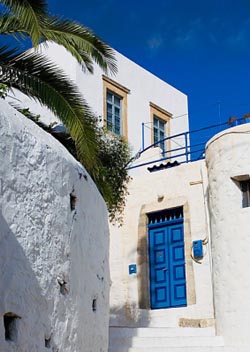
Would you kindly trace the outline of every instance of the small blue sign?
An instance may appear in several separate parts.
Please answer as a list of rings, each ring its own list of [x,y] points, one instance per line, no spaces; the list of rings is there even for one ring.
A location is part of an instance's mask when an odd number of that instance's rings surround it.
[[[136,264],[130,264],[129,267],[129,274],[131,275],[132,274],[136,274],[137,273],[137,269]]]

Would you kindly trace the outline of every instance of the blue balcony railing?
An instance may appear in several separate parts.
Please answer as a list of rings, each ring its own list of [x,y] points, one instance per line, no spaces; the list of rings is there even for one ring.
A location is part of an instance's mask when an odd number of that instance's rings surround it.
[[[191,131],[181,133],[167,137],[162,140],[160,140],[155,143],[145,147],[144,133],[144,129],[145,123],[142,124],[142,148],[139,153],[137,153],[136,157],[132,159],[128,169],[132,169],[157,163],[167,161],[175,161],[175,165],[191,162],[205,158],[205,146],[209,139],[213,137],[217,133],[231,127],[250,122],[250,116],[243,118],[230,118],[229,121]],[[133,165],[133,161],[139,158],[143,153],[152,148],[160,145],[164,141],[165,145],[170,145],[172,148],[162,151],[162,157],[157,159],[144,162]],[[177,145],[177,148],[172,146]],[[176,142],[176,140],[180,141],[182,142]]]

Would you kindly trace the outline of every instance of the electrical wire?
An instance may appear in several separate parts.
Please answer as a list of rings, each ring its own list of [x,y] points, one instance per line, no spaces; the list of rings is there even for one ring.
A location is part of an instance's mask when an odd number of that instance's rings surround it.
[[[231,131],[225,132],[223,131],[221,132],[222,134],[213,139],[212,140],[209,144],[208,144],[206,149],[217,140],[226,135],[231,134],[250,134],[250,130],[246,131]]]

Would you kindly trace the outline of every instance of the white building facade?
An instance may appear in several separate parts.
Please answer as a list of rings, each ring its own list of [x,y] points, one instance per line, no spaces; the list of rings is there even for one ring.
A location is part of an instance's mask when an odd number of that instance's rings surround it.
[[[113,133],[124,136],[129,142],[133,155],[139,152],[139,159],[133,162],[133,166],[143,165],[130,171],[132,179],[129,185],[129,193],[124,214],[124,225],[120,228],[110,224],[110,265],[111,283],[110,306],[110,331],[109,352],[194,352],[245,352],[250,350],[250,341],[248,332],[250,309],[248,301],[250,282],[247,269],[250,262],[248,254],[248,222],[250,207],[250,185],[249,154],[250,138],[247,124],[229,129],[214,137],[207,144],[205,160],[183,163],[191,160],[186,156],[177,157],[177,149],[186,146],[187,153],[188,112],[186,95],[156,77],[120,54],[116,52],[118,71],[117,76],[106,76],[96,65],[94,75],[82,74],[81,69],[65,50],[56,45],[49,45],[46,54],[66,70],[76,83],[95,114],[100,118],[101,124]],[[54,121],[54,117],[34,107],[48,121]],[[23,101],[24,107],[32,107],[30,101],[24,97]],[[164,142],[160,140],[171,136],[176,136]],[[151,144],[155,145],[144,152]]]
[[[250,263],[249,250],[250,181],[249,157],[250,139],[250,124],[245,124],[230,128],[216,135],[207,143],[205,160],[196,161],[169,168],[163,168],[164,162],[144,166],[131,170],[133,179],[130,184],[127,204],[124,216],[124,226],[120,228],[111,227],[111,280],[110,351],[130,352],[139,351],[153,352],[184,351],[246,352],[250,349],[249,327],[250,305],[247,299],[250,293],[248,267]],[[138,160],[136,164],[143,164],[143,160],[156,160],[154,147]],[[202,253],[197,252],[196,244],[201,244]]]
[[[20,233],[13,229],[13,234],[21,244],[35,278],[39,275],[37,287],[43,286],[41,292],[45,306],[47,297],[55,296],[56,302],[51,298],[52,314],[47,313],[47,322],[42,319],[36,327],[34,323],[34,305],[27,321],[24,316],[27,302],[16,301],[15,308],[8,304],[2,308],[2,312],[5,318],[1,331],[5,332],[8,321],[21,325],[16,331],[18,337],[4,337],[2,343],[7,352],[18,347],[20,351],[33,350],[41,351],[43,347],[53,350],[74,351],[107,351],[108,326],[107,311],[109,307],[107,295],[110,282],[107,266],[108,250],[107,228],[104,220],[106,211],[95,193],[77,195],[77,190],[81,192],[74,179],[74,172],[65,180],[56,177],[56,168],[63,175],[60,164],[66,168],[76,168],[74,159],[70,157],[69,165],[65,161],[64,148],[61,147],[62,158],[57,154],[58,142],[55,142],[55,161],[51,160],[49,173],[45,159],[45,175],[41,172],[40,180],[46,177],[48,183],[60,185],[64,189],[58,191],[63,210],[61,216],[69,233],[77,226],[77,234],[70,239],[64,229],[47,229],[40,239],[36,237],[37,247],[45,248],[52,231],[61,236],[56,242],[61,249],[65,240],[68,244],[63,253],[47,258],[47,250],[35,253],[26,249],[33,246],[33,239],[29,231],[30,223],[27,223],[27,234],[25,228]],[[188,130],[187,99],[185,95],[137,65],[120,54],[116,53],[118,72],[116,76],[107,76],[95,65],[94,75],[84,74],[77,63],[64,49],[57,45],[49,45],[44,53],[61,66],[77,84],[95,115],[100,118],[100,123],[110,131],[127,139],[133,154],[164,137]],[[38,127],[34,126],[34,134],[38,134],[38,138],[32,136],[32,123],[28,120],[24,125],[24,130],[18,125],[18,118],[15,126],[11,127],[10,137],[19,133],[23,141],[26,129],[29,137],[25,143],[13,147],[18,153],[13,152],[13,160],[10,165],[10,169],[15,169],[15,161],[18,167],[13,177],[18,180],[21,194],[25,188],[21,183],[31,178],[40,162],[39,157],[47,159],[46,138],[45,132],[38,133]],[[15,92],[14,100],[18,99],[24,107],[41,116],[42,120],[49,123],[57,120],[50,112],[19,92]],[[67,191],[79,200],[78,206],[83,215],[78,226],[71,213],[66,217],[64,209],[67,213]],[[26,321],[26,326],[37,328],[40,332],[38,342],[31,338],[23,341],[22,332],[26,331],[21,323]],[[29,156],[17,154],[31,147],[33,142],[34,149],[33,163],[29,169]],[[44,260],[45,265],[51,266],[53,261],[58,268],[50,273],[42,271],[41,264]],[[39,184],[33,186],[34,198],[44,193]],[[7,227],[12,225],[11,216],[8,212],[4,215]],[[85,200],[95,198],[94,203],[85,211]],[[177,137],[172,146],[183,144],[183,137]],[[87,175],[77,182],[90,182],[93,188],[92,182]],[[70,299],[69,312],[65,311],[65,299]],[[19,226],[21,219],[21,213],[12,226]],[[163,144],[164,152],[170,148],[170,141]],[[82,226],[87,227],[82,240],[80,236]],[[75,290],[72,280],[80,277]],[[48,194],[48,203],[52,205],[54,198]],[[65,285],[65,295],[60,292],[60,285]],[[12,115],[13,111],[3,110],[6,116]],[[38,218],[43,217],[43,212],[36,211]],[[50,212],[55,216],[56,211],[53,205]],[[16,282],[17,288],[26,274]],[[98,214],[98,221],[94,221],[94,214]],[[18,213],[20,205],[16,200],[16,206]],[[47,227],[46,222],[41,221],[41,226]],[[98,249],[96,253],[92,252],[95,246]],[[24,193],[30,194],[31,190],[25,190]],[[47,248],[53,251],[53,244]],[[38,303],[37,312],[42,309]],[[63,335],[62,342],[59,337],[59,333]],[[12,198],[18,190],[13,190]],[[38,202],[37,209],[43,205]],[[23,204],[22,195],[19,203]],[[22,174],[26,176],[19,181]],[[8,172],[5,164],[4,172]],[[24,208],[23,217],[27,213]],[[37,229],[32,227],[32,233]],[[16,161],[20,159],[21,165]],[[4,180],[5,174],[0,178]],[[5,129],[3,124],[1,131]],[[21,170],[25,166],[25,172]],[[94,236],[90,238],[92,231]],[[100,243],[97,242],[100,235]],[[33,336],[37,335],[34,330]],[[7,177],[6,182],[10,182]]]
[[[101,124],[117,134],[123,136],[128,140],[133,155],[142,149],[142,125],[144,122],[144,147],[147,147],[164,135],[166,137],[175,135],[188,130],[188,115],[187,96],[119,53],[115,52],[117,63],[118,72],[115,76],[109,75],[104,75],[102,70],[96,65],[94,65],[94,74],[85,73],[78,64],[64,48],[56,44],[49,44],[46,48],[41,47],[42,52],[61,67],[77,85],[79,90],[96,116],[99,118]],[[16,97],[21,99],[23,107],[29,107],[37,113],[41,113],[41,118],[47,122],[53,122],[57,119],[44,108],[39,108],[38,105],[28,98],[16,92]],[[180,137],[173,141],[173,147],[183,143],[183,137]],[[166,148],[171,147],[166,143]]]

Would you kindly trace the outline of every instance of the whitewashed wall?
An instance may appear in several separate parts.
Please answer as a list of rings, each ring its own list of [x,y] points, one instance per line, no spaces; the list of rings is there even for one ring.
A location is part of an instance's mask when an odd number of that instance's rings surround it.
[[[59,142],[17,112],[4,101],[0,101],[0,253],[0,351],[37,352],[45,351],[82,352],[106,352],[108,347],[109,270],[108,265],[109,237],[106,206],[95,185],[84,169],[67,151]],[[17,332],[16,341],[5,341],[3,315],[9,311],[22,318],[17,320]],[[72,211],[70,205],[70,194],[73,190],[76,198],[76,209]],[[92,310],[93,300],[96,300],[96,311]],[[58,281],[67,283],[61,288]],[[49,340],[45,348],[45,339]]]
[[[214,136],[207,144],[206,157],[208,170],[209,188],[209,206],[211,218],[212,251],[213,265],[213,274],[215,309],[218,334],[223,335],[227,345],[237,346],[237,351],[240,350],[240,346],[248,346],[248,351],[250,348],[250,336],[249,332],[250,320],[250,277],[249,273],[250,259],[250,227],[249,223],[250,215],[250,207],[242,208],[242,198],[239,185],[230,178],[241,175],[250,175],[250,124],[245,124],[240,126],[234,127]]]
[[[109,77],[129,89],[127,109],[128,127],[128,139],[134,154],[142,147],[141,128],[143,122],[150,123],[150,107],[149,103],[152,102],[162,108],[172,113],[173,117],[170,123],[170,134],[172,135],[183,132],[188,131],[188,117],[187,96],[119,53],[115,50],[115,56],[117,60],[118,73],[114,76]],[[84,72],[78,64],[64,48],[55,44],[50,44],[45,48],[41,46],[41,51],[65,70],[72,80],[76,82],[79,89],[96,115],[103,117],[103,80],[102,78],[103,72],[95,63],[93,75]],[[152,144],[151,137],[151,124],[147,124],[147,128],[145,128],[145,146]],[[51,113],[40,110],[44,120],[51,122],[56,121]],[[26,107],[33,105],[27,97],[21,96],[17,92],[17,98],[20,98]],[[180,144],[184,139],[180,137],[175,141]],[[34,110],[39,112],[37,105]],[[176,143],[172,146],[176,148]]]
[[[127,110],[128,120],[128,139],[133,149],[133,152],[137,152],[142,146],[142,139],[141,134],[142,122],[146,123],[150,122],[150,101],[173,114],[173,118],[170,123],[170,134],[173,135],[188,130],[187,100],[187,96],[170,85],[152,74],[124,56],[116,51],[115,54],[117,60],[118,72],[116,76],[111,76],[112,79],[129,89]],[[88,101],[98,115],[103,116],[103,87],[102,76],[103,72],[95,65],[95,76],[87,75],[82,75],[78,65],[76,76],[77,83]],[[152,144],[151,137],[151,124],[147,124],[145,131],[145,146]],[[183,115],[177,118],[175,117]]]

